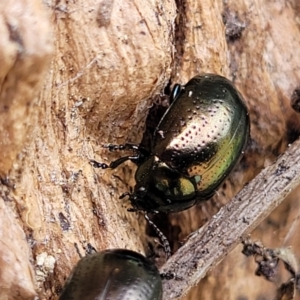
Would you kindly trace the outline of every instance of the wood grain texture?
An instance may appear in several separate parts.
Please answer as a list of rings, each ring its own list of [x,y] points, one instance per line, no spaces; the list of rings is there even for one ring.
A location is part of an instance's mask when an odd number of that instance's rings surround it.
[[[100,172],[89,165],[89,158],[106,160],[101,145],[109,141],[119,143],[129,137],[133,141],[138,142],[143,131],[143,125],[151,97],[159,94],[169,78],[173,48],[172,37],[175,14],[175,6],[173,2],[166,1],[163,6],[160,1],[85,1],[73,3],[46,1],[42,8],[47,16],[49,34],[44,35],[54,44],[54,55],[40,90],[37,115],[26,115],[32,123],[26,142],[21,148],[15,150],[19,155],[18,159],[14,159],[14,164],[1,169],[3,181],[2,189],[8,213],[14,213],[17,222],[21,227],[27,238],[36,279],[28,279],[41,299],[57,298],[68,274],[79,258],[79,251],[83,256],[92,246],[98,250],[109,248],[125,248],[144,252],[140,231],[144,230],[144,220],[140,221],[139,215],[128,213],[118,198],[120,192],[128,188],[127,179],[120,181],[124,172],[121,168],[118,179],[112,172]],[[26,129],[24,125],[20,133],[26,136]],[[33,76],[33,71],[28,70],[26,77]],[[24,260],[29,260],[29,255],[23,252]],[[7,290],[8,299],[15,299]],[[19,90],[18,97],[25,96]],[[9,121],[8,126],[14,125]],[[36,33],[35,38],[40,39]]]
[[[50,23],[47,15],[39,1],[6,1],[0,4],[0,59],[1,63],[0,80],[1,93],[0,96],[0,150],[1,154],[0,161],[0,173],[1,177],[5,177],[26,142],[27,134],[30,135],[30,128],[34,127],[37,120],[38,107],[39,102],[37,96],[52,54],[53,48],[51,36]]]

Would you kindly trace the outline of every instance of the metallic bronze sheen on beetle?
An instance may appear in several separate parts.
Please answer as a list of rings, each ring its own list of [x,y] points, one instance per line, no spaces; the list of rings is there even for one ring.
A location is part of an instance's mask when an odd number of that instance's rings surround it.
[[[94,167],[107,168],[114,168],[129,159],[137,164],[138,168],[135,174],[136,184],[133,194],[127,193],[134,210],[173,212],[184,210],[192,206],[198,201],[204,201],[211,197],[231,171],[241,156],[249,135],[250,125],[248,112],[241,95],[230,81],[224,77],[213,74],[205,74],[194,77],[184,86],[175,85],[172,95],[174,100],[160,121],[154,133],[151,149],[143,149],[139,146],[126,144],[121,146],[111,145],[106,146],[112,150],[132,149],[137,152],[135,156],[122,157],[108,165],[94,161],[90,161]]]
[[[62,300],[92,300],[96,299],[111,300],[162,300],[162,284],[159,272],[155,265],[150,262],[147,258],[136,252],[124,249],[112,249],[86,256],[80,260],[69,277],[66,283],[63,291],[59,299]]]
[[[197,76],[190,80],[180,93],[162,119],[158,126],[154,135],[154,145],[153,153],[162,161],[170,167],[184,174],[196,182],[197,189],[196,193],[201,199],[205,199],[211,196],[232,169],[240,156],[243,149],[249,133],[249,120],[247,111],[242,96],[235,88],[230,81],[223,77],[211,74],[203,76]]]
[[[152,208],[161,211],[179,211],[194,205],[197,200],[203,201],[211,197],[238,161],[247,141],[249,133],[249,116],[242,97],[230,81],[220,75],[206,74],[194,77],[175,95],[175,99],[162,118],[155,131],[152,154],[148,160],[140,165],[136,173],[136,181],[135,194],[139,197],[143,186],[148,192],[143,198],[145,203],[155,203]],[[132,199],[133,202],[141,203],[136,199]]]

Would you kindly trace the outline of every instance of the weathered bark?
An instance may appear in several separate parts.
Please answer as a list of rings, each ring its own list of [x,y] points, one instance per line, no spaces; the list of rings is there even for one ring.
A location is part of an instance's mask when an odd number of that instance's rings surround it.
[[[251,121],[251,138],[242,161],[212,200],[181,213],[169,215],[168,222],[156,219],[171,241],[175,252],[186,237],[205,223],[249,181],[280,154],[297,138],[300,131],[300,117],[290,108],[290,97],[299,84],[300,70],[298,64],[300,37],[297,15],[300,11],[297,1],[249,1],[188,1],[108,1],[44,2],[44,6],[38,2],[19,0],[1,4],[1,56],[0,133],[1,137],[0,150],[1,199],[0,220],[0,293],[3,299],[30,299],[36,294],[42,299],[56,299],[69,272],[79,258],[78,251],[83,254],[92,246],[98,250],[109,248],[125,248],[148,253],[145,223],[141,215],[127,212],[128,202],[120,202],[118,196],[134,184],[132,163],[113,171],[101,171],[92,169],[88,162],[91,157],[101,161],[112,161],[116,156],[100,148],[103,143],[141,142],[147,112],[169,81],[184,83],[199,72],[214,72],[232,79],[245,98],[249,109]],[[275,287],[254,276],[253,260],[242,256],[239,249],[234,251],[183,299],[236,299],[244,297],[255,299],[262,295],[267,299],[273,299]],[[300,256],[298,240],[293,238],[299,225],[295,220],[298,215],[299,207],[296,190],[254,231],[254,236],[261,239],[269,248],[292,244],[296,255]],[[52,63],[47,65],[53,48]],[[180,296],[186,293],[189,287],[185,287]],[[167,300],[171,293],[165,290]]]
[[[22,194],[22,175],[35,170],[30,166],[23,174],[23,158],[26,159],[26,150],[23,145],[28,137],[28,143],[32,142],[33,135],[31,133],[35,126],[39,126],[40,122],[37,117],[40,110],[39,106],[43,99],[37,99],[53,49],[49,19],[40,1],[9,1],[1,1],[0,8],[0,84],[1,88],[0,99],[0,172],[1,183],[0,190],[0,299],[32,299],[36,293],[35,288],[35,278],[32,267],[32,252],[28,243],[30,235],[26,236],[27,218],[32,203]],[[24,178],[28,188],[37,194],[39,189],[33,189],[31,178]],[[13,167],[16,171],[10,181],[9,172]]]

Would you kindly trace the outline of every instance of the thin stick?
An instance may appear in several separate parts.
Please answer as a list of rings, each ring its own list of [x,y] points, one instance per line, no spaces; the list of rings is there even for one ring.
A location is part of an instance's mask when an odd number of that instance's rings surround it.
[[[179,299],[189,291],[192,286],[196,285],[205,274],[221,261],[236,245],[240,243],[242,237],[248,234],[278,206],[290,192],[298,186],[300,182],[300,141],[298,140],[281,156],[277,160],[274,164],[266,168],[253,180],[246,186],[206,224],[198,230],[192,234],[188,241],[172,256],[160,270],[163,273],[174,272],[181,280],[176,279],[166,280],[163,282],[164,294],[164,300],[173,299]]]

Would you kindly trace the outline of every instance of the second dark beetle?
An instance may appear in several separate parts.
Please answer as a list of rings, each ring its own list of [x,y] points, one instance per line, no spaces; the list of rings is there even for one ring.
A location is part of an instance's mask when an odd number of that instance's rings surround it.
[[[162,300],[162,284],[159,272],[155,265],[150,262],[147,258],[136,252],[124,249],[111,249],[86,256],[79,261],[66,282],[65,286],[59,300],[133,300]]]
[[[133,149],[136,155],[120,158],[108,165],[91,160],[93,167],[106,168],[115,168],[126,160],[130,160],[136,163],[138,168],[135,174],[136,184],[133,193],[125,193],[129,198],[134,210],[173,212],[184,210],[194,205],[198,201],[204,201],[212,196],[238,161],[246,144],[249,134],[249,116],[242,97],[232,83],[224,77],[213,74],[205,74],[194,77],[184,86],[177,85],[172,92],[173,101],[159,123],[154,133],[152,148],[148,150],[135,145],[127,144],[118,146],[114,145],[106,146],[111,150]]]

